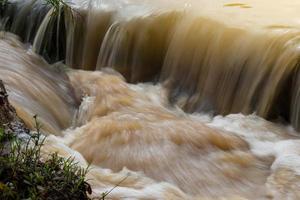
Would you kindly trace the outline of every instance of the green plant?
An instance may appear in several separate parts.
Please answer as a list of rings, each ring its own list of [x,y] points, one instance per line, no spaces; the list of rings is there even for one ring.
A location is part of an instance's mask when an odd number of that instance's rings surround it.
[[[3,14],[6,7],[8,3],[8,0],[0,0],[0,16],[2,16],[2,14]]]
[[[124,177],[121,181],[108,191],[107,191],[101,194],[103,195],[101,197],[100,200],[105,200],[105,199],[115,188],[119,187],[121,183],[127,179],[129,175],[128,175]]]
[[[49,5],[54,9],[53,14],[56,15],[60,13],[61,9],[63,9],[67,10],[72,11],[72,8],[65,2],[67,1],[61,0],[44,0],[46,3],[47,4]]]
[[[0,6],[3,6],[7,4],[8,2],[8,0],[0,0]]]
[[[60,157],[55,153],[50,155],[49,158],[43,161],[41,158],[41,148],[45,140],[40,131],[40,126],[35,116],[36,124],[36,132],[31,134],[28,139],[22,140],[16,137],[12,137],[2,129],[0,129],[0,142],[3,143],[8,141],[10,144],[10,149],[9,153],[0,153],[0,199],[33,199],[47,199],[51,200],[72,199],[90,199],[87,195],[92,193],[90,185],[84,180],[88,169],[83,169],[77,165],[73,158],[65,159]]]

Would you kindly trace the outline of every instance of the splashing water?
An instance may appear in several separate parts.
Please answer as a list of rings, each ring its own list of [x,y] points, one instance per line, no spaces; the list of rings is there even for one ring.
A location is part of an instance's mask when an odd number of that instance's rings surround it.
[[[35,51],[41,54],[50,62],[64,60],[67,65],[77,68],[88,70],[100,69],[110,67],[121,73],[128,81],[133,83],[149,81],[160,82],[168,89],[168,99],[174,104],[178,105],[187,112],[208,112],[225,115],[232,113],[240,113],[249,114],[256,112],[259,116],[272,120],[280,117],[289,122],[298,130],[300,125],[299,120],[299,77],[298,72],[300,56],[299,45],[300,25],[297,10],[300,6],[297,1],[280,1],[270,7],[270,0],[231,2],[227,0],[205,2],[199,1],[122,1],[118,1],[72,1],[74,10],[61,9],[58,15],[53,15],[52,9],[46,15],[46,11],[50,9],[39,1],[32,3],[37,11],[28,18],[15,16],[17,12],[28,13],[28,0],[26,5],[12,4],[12,8],[3,14],[6,29],[21,35],[25,42],[33,42],[33,47]],[[13,27],[24,27],[25,33],[21,33]],[[38,30],[32,28],[32,17]],[[34,36],[34,41],[28,40]],[[41,23],[41,16],[45,17]]]
[[[94,165],[88,175],[96,196],[108,190],[127,177],[108,197],[116,199],[300,199],[300,161],[299,134],[290,126],[268,121],[263,118],[287,122],[299,130],[299,79],[298,71],[300,56],[300,24],[298,12],[300,3],[294,0],[272,2],[268,0],[215,1],[163,1],[131,0],[126,1],[73,1],[73,11],[62,9],[58,16],[52,15],[52,10],[38,1],[26,5],[15,3],[2,16],[2,27],[20,36],[23,42],[33,44],[32,49],[51,62],[62,60],[74,69],[65,71],[47,63],[25,46],[21,44],[15,36],[1,32],[0,45],[0,77],[7,85],[11,101],[24,121],[30,125],[32,115],[39,114],[46,132],[54,134],[47,138],[44,153],[57,151],[65,157],[72,156],[83,166]],[[20,16],[30,15],[21,19],[16,12],[25,13]],[[34,5],[35,11],[27,12]],[[23,32],[15,28],[22,27]]]

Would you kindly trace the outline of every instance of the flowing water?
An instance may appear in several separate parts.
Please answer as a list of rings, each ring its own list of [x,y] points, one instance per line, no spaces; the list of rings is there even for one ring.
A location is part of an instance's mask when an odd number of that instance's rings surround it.
[[[300,53],[300,3],[296,0],[279,0],[275,2],[268,0],[217,1],[191,0],[131,0],[89,1],[77,0],[71,2],[73,10],[62,8],[57,12],[40,1],[12,1],[1,14],[0,28],[20,36],[5,32],[0,32],[0,77],[7,86],[11,100],[21,118],[33,129],[32,116],[38,114],[48,136],[44,150],[46,156],[48,152],[58,151],[63,157],[73,156],[82,166],[93,165],[88,175],[96,196],[119,184],[108,197],[114,199],[300,199],[300,140],[298,131],[300,127],[299,81]]]

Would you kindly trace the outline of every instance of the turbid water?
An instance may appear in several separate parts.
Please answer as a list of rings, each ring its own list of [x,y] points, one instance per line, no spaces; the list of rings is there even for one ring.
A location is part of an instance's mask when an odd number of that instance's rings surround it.
[[[11,100],[21,118],[33,129],[32,116],[37,113],[44,126],[44,131],[49,135],[44,149],[45,155],[49,152],[57,151],[63,156],[74,156],[82,166],[93,165],[88,177],[97,196],[122,182],[108,197],[114,199],[300,199],[300,143],[298,130],[300,125],[299,92],[300,29],[299,2],[295,0],[273,2],[268,0],[238,1],[157,1],[73,1],[73,11],[63,9],[59,15],[53,15],[53,10],[38,1],[14,1],[2,14],[1,27],[20,36],[24,46],[15,35],[2,32],[0,36],[0,77],[7,85]],[[40,54],[50,62],[64,61],[50,65],[35,53]]]

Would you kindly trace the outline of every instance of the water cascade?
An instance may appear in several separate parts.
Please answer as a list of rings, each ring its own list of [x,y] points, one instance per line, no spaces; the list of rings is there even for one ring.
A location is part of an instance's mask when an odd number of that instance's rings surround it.
[[[100,1],[84,2],[82,6],[74,6],[74,11],[61,9],[56,16],[51,10],[46,14],[49,8],[39,1],[27,2],[12,4],[3,18],[8,22],[7,29],[21,36],[25,42],[33,42],[33,36],[36,32],[34,43],[34,49],[49,61],[56,62],[62,60],[68,65],[80,69],[92,70],[110,67],[120,72],[131,83],[150,81],[161,82],[169,89],[169,100],[189,112],[211,112],[215,114],[243,113],[248,114],[255,112],[260,116],[269,119],[276,119],[280,116],[287,121],[291,122],[296,129],[300,127],[297,85],[299,60],[299,24],[287,18],[280,24],[259,21],[251,15],[248,24],[233,20],[225,15],[228,21],[221,21],[211,14],[209,9],[213,5],[203,6],[203,14],[197,14],[191,10],[177,8],[174,3],[173,9],[167,8],[154,9],[153,6],[142,6],[136,2]],[[252,9],[260,14],[268,5],[261,4],[262,8],[252,8],[246,4],[229,4],[225,2],[220,5],[226,14],[227,9],[236,14]],[[14,15],[19,12],[26,14],[31,6],[37,10],[25,18]],[[256,29],[248,29],[253,25]],[[240,56],[236,57],[237,52]]]
[[[0,77],[7,85],[11,100],[21,118],[32,128],[32,115],[38,114],[44,126],[43,130],[49,135],[44,148],[44,153],[57,151],[64,156],[74,156],[81,166],[94,165],[88,175],[96,195],[106,191],[128,176],[110,195],[117,199],[300,199],[300,152],[299,145],[300,113],[300,73],[300,27],[298,11],[300,4],[297,0],[279,0],[275,3],[270,0],[211,1],[179,0],[128,0],[92,1],[78,0],[69,2],[72,9],[62,7],[56,10],[40,0],[28,1],[10,1],[1,14],[0,28],[6,32],[0,32]]]
[[[66,75],[65,75],[58,69],[49,70],[50,66],[42,59],[31,51],[27,51],[24,46],[24,45],[19,42],[17,37],[12,35],[12,34],[0,32],[0,46],[1,44],[0,55],[1,62],[0,67],[0,78],[7,85],[12,103],[18,112],[19,116],[26,122],[29,127],[34,128],[32,117],[37,114],[41,116],[41,121],[44,125],[44,130],[49,133],[60,134],[62,129],[68,128],[72,122],[72,116],[74,115],[77,103]],[[57,107],[52,106],[54,103]]]

